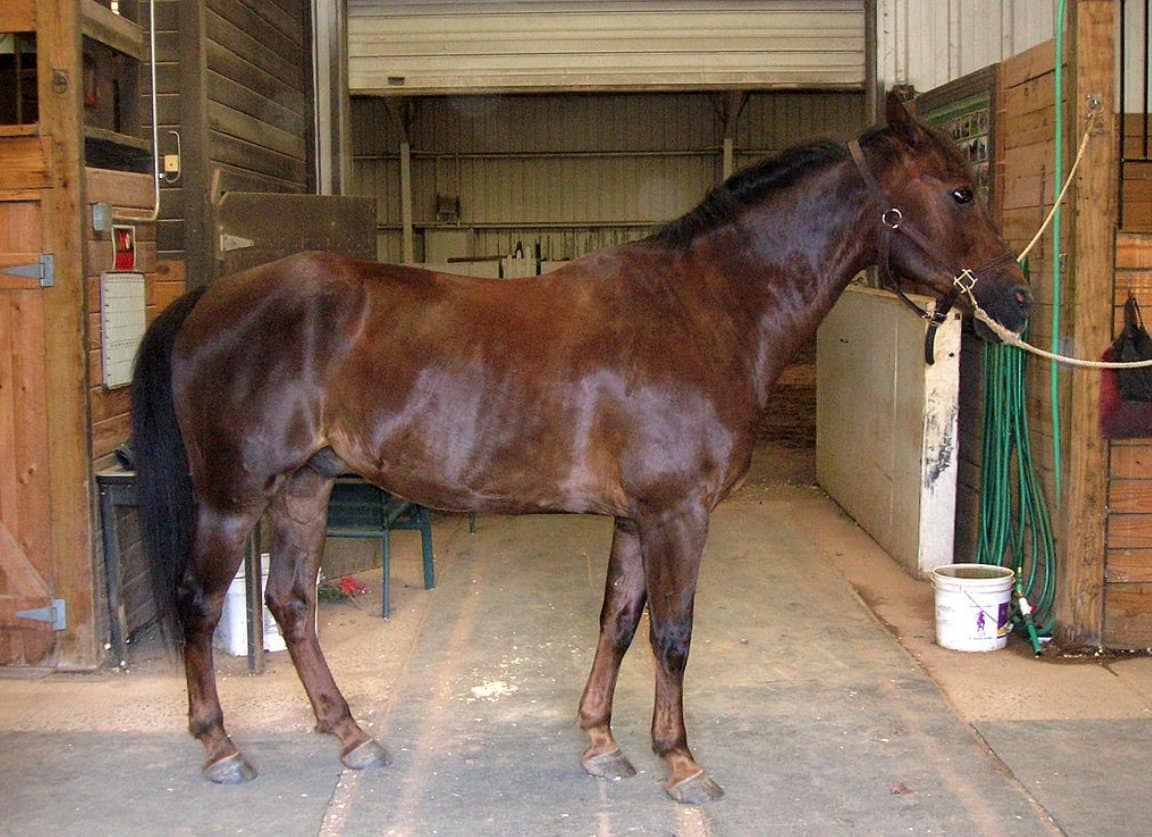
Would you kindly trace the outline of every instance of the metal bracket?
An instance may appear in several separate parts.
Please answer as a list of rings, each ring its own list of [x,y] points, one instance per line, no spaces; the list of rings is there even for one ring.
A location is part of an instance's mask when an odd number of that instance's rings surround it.
[[[41,254],[36,263],[15,266],[4,269],[4,273],[25,278],[38,279],[41,287],[53,287],[55,283],[54,270],[54,254]]]
[[[48,607],[20,611],[16,611],[15,617],[41,622],[50,623],[55,631],[63,631],[67,627],[66,604],[65,599],[54,599]]]
[[[220,252],[224,253],[236,250],[250,248],[254,246],[254,241],[249,239],[225,233],[221,233],[220,238]]]

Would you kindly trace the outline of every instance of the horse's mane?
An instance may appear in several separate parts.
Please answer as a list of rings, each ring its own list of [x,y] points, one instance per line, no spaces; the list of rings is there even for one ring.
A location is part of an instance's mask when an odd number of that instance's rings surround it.
[[[848,159],[850,155],[844,144],[831,139],[818,139],[791,148],[735,173],[723,183],[709,191],[701,203],[684,215],[659,227],[646,240],[674,249],[688,246],[699,235],[715,228],[733,218],[743,205],[760,201],[770,193],[788,187],[804,176],[826,165]],[[859,136],[859,141],[868,151],[879,171],[886,168],[900,152],[900,145],[882,125],[874,125]],[[935,142],[946,158],[947,164],[962,172],[969,168],[958,148],[940,130],[921,122],[921,127]]]
[[[716,227],[732,218],[743,205],[760,200],[771,192],[785,188],[813,170],[849,158],[848,151],[842,143],[827,139],[820,139],[789,148],[776,155],[736,172],[721,184],[710,190],[701,203],[684,215],[663,225],[651,234],[647,240],[672,248],[688,246],[695,237]]]

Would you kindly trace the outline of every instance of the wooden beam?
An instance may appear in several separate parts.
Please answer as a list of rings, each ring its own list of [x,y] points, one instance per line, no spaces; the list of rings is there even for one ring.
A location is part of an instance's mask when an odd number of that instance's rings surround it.
[[[186,277],[190,286],[205,285],[216,273],[214,241],[215,227],[211,189],[212,176],[208,142],[206,49],[205,44],[205,0],[185,0],[179,3],[179,77],[180,127],[183,151],[183,180]]]
[[[1097,358],[1111,341],[1116,219],[1115,181],[1117,174],[1114,91],[1114,4],[1109,0],[1075,0],[1069,4],[1069,47],[1071,83],[1067,86],[1069,148],[1074,151],[1094,105],[1100,110],[1079,169],[1067,216],[1072,219],[1067,277],[1071,315],[1070,330],[1072,354],[1080,357]],[[1065,642],[1098,644],[1104,640],[1104,577],[1107,510],[1108,447],[1099,430],[1100,374],[1094,370],[1070,371],[1070,408],[1067,425],[1066,494],[1061,516],[1063,548],[1060,557],[1057,609],[1058,634]]]
[[[36,4],[34,0],[7,0],[0,9],[0,32],[23,32],[34,31],[36,27]]]
[[[83,34],[139,61],[145,60],[146,56],[144,32],[140,26],[99,3],[94,0],[81,0],[82,24]]]
[[[85,342],[86,319],[82,229],[84,222],[84,179],[81,175],[83,94],[80,6],[72,0],[37,0],[38,89],[41,132],[52,139],[51,187],[43,192],[43,247],[55,257],[55,284],[43,290],[45,318],[46,405],[52,426],[48,444],[48,465],[51,476],[51,539],[55,578],[50,581],[56,596],[67,602],[68,626],[57,635],[57,665],[62,668],[92,668],[100,663],[94,606],[93,537],[87,410],[87,361]]]

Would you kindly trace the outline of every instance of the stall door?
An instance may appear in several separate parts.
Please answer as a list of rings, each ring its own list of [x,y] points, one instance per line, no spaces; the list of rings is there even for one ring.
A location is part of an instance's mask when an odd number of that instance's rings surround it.
[[[281,193],[226,192],[215,205],[219,233],[216,248],[219,269],[216,275],[225,275],[306,250],[322,250],[373,261],[376,251],[376,222],[374,201],[370,198]]]
[[[42,281],[37,274],[41,263],[41,204],[20,191],[0,189],[0,665],[41,663],[52,655],[55,635],[54,626],[64,617],[52,596],[52,568],[47,451],[47,417],[45,399],[44,324]],[[0,137],[0,158],[14,138]]]

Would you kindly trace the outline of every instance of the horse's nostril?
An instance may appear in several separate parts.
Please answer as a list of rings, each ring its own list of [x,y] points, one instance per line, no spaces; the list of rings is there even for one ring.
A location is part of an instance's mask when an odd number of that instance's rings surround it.
[[[1030,290],[1025,286],[1017,286],[1013,292],[1014,299],[1021,310],[1028,311],[1031,307],[1033,303],[1033,296]]]

